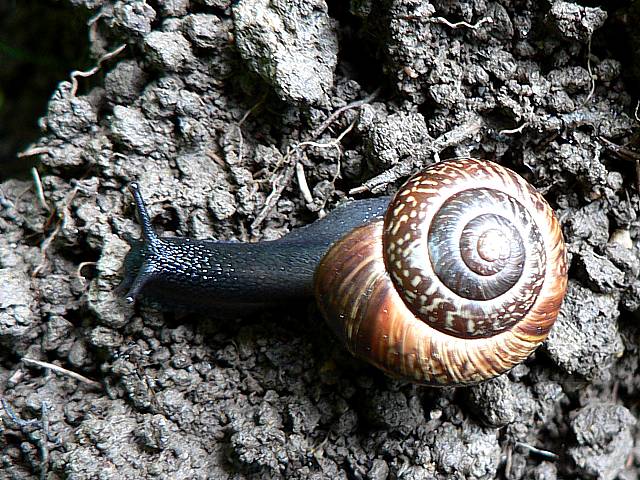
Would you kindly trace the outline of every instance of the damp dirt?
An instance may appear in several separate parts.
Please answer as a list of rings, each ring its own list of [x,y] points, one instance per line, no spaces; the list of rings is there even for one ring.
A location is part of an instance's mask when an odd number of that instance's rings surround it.
[[[343,479],[637,479],[640,468],[638,436],[640,279],[637,111],[632,62],[620,49],[631,10],[607,10],[566,2],[466,1],[462,2],[402,0],[375,2],[170,0],[144,1],[71,0],[92,12],[90,44],[98,69],[61,80],[41,121],[42,137],[25,154],[39,158],[38,181],[8,180],[0,184],[0,430],[2,478]],[[310,301],[218,320],[207,313],[165,312],[147,305],[128,306],[117,291],[129,239],[140,235],[127,183],[140,182],[154,223],[163,234],[236,241],[274,239],[325,214],[352,194],[361,197],[392,193],[411,172],[455,155],[492,159],[521,173],[544,195],[559,215],[569,250],[569,291],[549,340],[526,362],[499,378],[473,387],[437,390],[393,379],[351,356],[333,337]]]

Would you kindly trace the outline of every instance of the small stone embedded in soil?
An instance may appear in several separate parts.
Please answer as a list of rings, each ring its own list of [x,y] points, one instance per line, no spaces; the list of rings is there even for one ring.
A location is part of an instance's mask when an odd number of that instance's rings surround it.
[[[625,466],[631,453],[634,443],[631,429],[636,425],[637,420],[631,412],[621,405],[609,404],[590,404],[575,412],[571,425],[578,446],[568,450],[583,478],[596,478],[600,480],[613,480]]]
[[[336,23],[328,14],[328,8],[324,0],[286,2],[282,0],[273,1],[261,0],[246,0],[234,4],[233,8],[236,42],[241,54],[248,66],[273,86],[280,97],[287,102],[315,105],[325,103],[332,88],[334,80],[333,74],[337,62],[338,42]]]
[[[402,161],[411,157],[422,148],[432,142],[423,115],[416,112],[401,112],[390,114],[366,104],[362,109],[359,121],[357,126],[359,130],[363,134],[369,162],[373,171],[383,171]]]
[[[583,287],[570,279],[566,296],[556,322],[553,327],[546,342],[546,350],[555,363],[571,374],[576,373],[590,379],[606,376],[610,367],[623,353],[624,349],[618,326],[618,296],[613,294],[600,294]]]
[[[446,423],[432,434],[433,438],[433,459],[439,470],[449,477],[464,478],[491,479],[495,478],[500,460],[500,447],[497,439],[496,430],[482,428],[475,424],[466,422],[460,427]]]
[[[115,141],[130,149],[140,152],[142,154],[150,154],[154,149],[155,140],[152,129],[142,112],[136,108],[117,105],[114,109],[111,124],[112,133]]]
[[[190,42],[179,32],[167,32],[153,31],[144,37],[145,47],[148,52],[150,61],[154,63],[157,68],[171,72],[181,71],[192,67],[195,58],[192,52]]]
[[[148,79],[147,73],[133,60],[125,60],[120,62],[106,74],[104,82],[107,96],[111,102],[118,104],[132,103],[140,95]]]
[[[608,258],[597,255],[590,248],[586,248],[577,253],[577,264],[580,271],[585,278],[589,285],[597,291],[604,293],[609,293],[616,292],[619,288],[624,286],[625,282],[624,273],[613,264]]]
[[[607,18],[607,12],[600,8],[585,7],[572,2],[556,1],[552,2],[552,5],[548,15],[550,19],[564,37],[585,42],[589,40],[594,31],[603,26]]]
[[[156,17],[156,12],[150,5],[143,1],[117,1],[113,8],[113,26],[122,29],[135,36],[140,35],[144,35],[150,32],[152,28],[152,23]]]
[[[16,341],[32,329],[35,322],[40,320],[31,309],[35,302],[34,292],[30,289],[31,281],[29,277],[26,273],[16,269],[8,269],[2,268],[0,271],[0,336]]]
[[[381,459],[376,459],[372,461],[372,465],[367,474],[367,480],[386,480],[389,475],[389,468],[387,462]]]
[[[221,18],[215,15],[207,14],[194,14],[188,16],[184,22],[185,33],[189,39],[196,47],[208,49],[219,48],[221,44],[229,41],[230,39],[228,28]]]
[[[85,339],[76,339],[71,346],[67,355],[67,358],[72,367],[77,368],[89,367],[90,369],[92,366],[93,358],[92,353],[89,349]]]
[[[522,386],[519,386],[510,381],[507,375],[502,375],[494,379],[471,387],[468,389],[468,396],[471,408],[475,411],[485,425],[498,428],[513,423],[517,419],[519,412],[525,407],[523,404],[531,402],[532,406],[529,408],[533,409],[533,398],[526,391],[522,391]]]

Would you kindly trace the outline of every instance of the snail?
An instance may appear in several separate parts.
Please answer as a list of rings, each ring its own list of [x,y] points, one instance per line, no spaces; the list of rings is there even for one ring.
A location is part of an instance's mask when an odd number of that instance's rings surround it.
[[[566,252],[560,226],[551,207],[528,182],[511,170],[489,161],[461,158],[440,162],[411,177],[394,196],[353,201],[337,208],[326,217],[274,241],[235,243],[183,238],[160,238],[154,231],[137,183],[130,186],[142,225],[143,241],[134,243],[125,260],[126,299],[132,303],[139,294],[167,303],[218,309],[240,303],[256,306],[313,295],[329,326],[352,353],[392,375],[435,386],[472,384],[498,376],[526,359],[546,337],[556,319],[567,287]]]

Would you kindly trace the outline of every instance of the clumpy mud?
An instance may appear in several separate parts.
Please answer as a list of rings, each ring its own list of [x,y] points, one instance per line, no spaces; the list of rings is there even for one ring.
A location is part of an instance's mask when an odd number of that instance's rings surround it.
[[[638,444],[640,261],[638,246],[637,105],[630,41],[625,35],[632,10],[605,10],[566,2],[490,1],[450,2],[408,0],[343,2],[180,0],[136,1],[72,0],[92,11],[90,46],[100,68],[91,76],[63,80],[51,97],[40,141],[27,153],[38,156],[41,185],[12,179],[0,184],[0,367],[2,478],[330,479],[553,479],[558,478],[637,479],[640,465]],[[245,241],[276,238],[323,215],[353,192],[360,197],[393,192],[407,174],[453,155],[492,159],[521,173],[547,197],[562,222],[570,257],[570,286],[560,317],[547,342],[530,360],[497,379],[469,388],[433,389],[394,380],[348,354],[333,338],[313,304],[306,303],[220,320],[203,313],[163,312],[146,305],[127,306],[117,291],[129,238],[140,235],[126,183],[140,181],[156,226],[166,234]]]

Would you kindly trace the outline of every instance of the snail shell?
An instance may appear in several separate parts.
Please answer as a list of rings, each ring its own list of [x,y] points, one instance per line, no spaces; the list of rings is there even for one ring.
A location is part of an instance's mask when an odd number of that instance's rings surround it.
[[[393,375],[432,385],[471,384],[497,376],[526,359],[546,337],[558,314],[567,286],[566,252],[560,226],[551,208],[540,194],[519,175],[495,163],[471,159],[457,159],[437,164],[414,176],[401,188],[392,200],[384,220],[358,227],[334,244],[324,257],[315,273],[315,293],[318,304],[329,324],[351,352]]]

